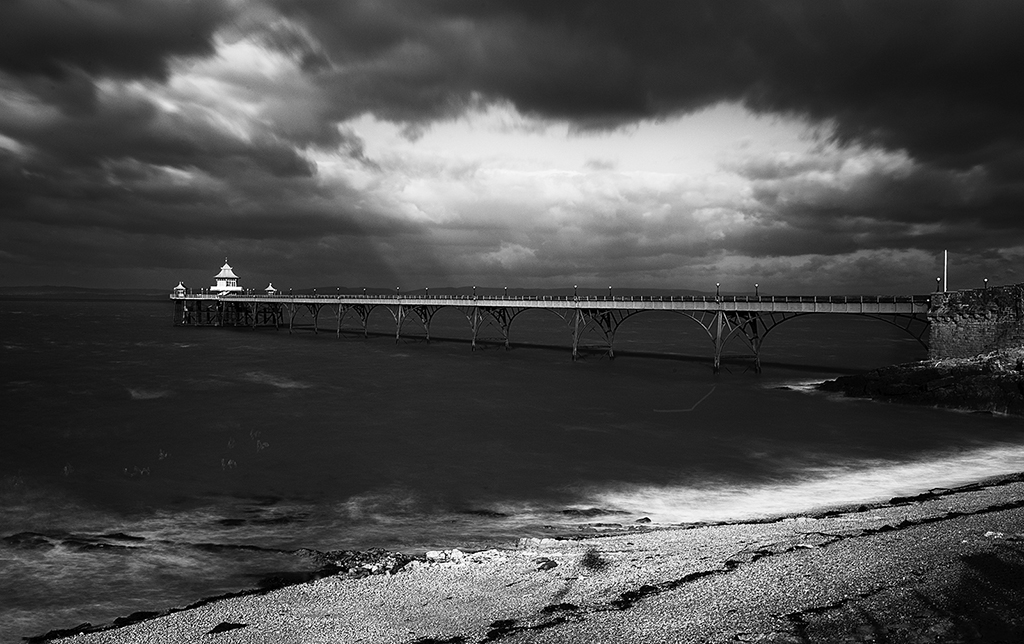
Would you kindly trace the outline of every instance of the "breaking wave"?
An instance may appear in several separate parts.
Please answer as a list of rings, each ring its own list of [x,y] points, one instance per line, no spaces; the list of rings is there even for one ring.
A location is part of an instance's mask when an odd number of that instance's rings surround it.
[[[310,388],[311,385],[284,377],[264,372],[248,372],[242,377],[247,381],[255,383],[268,385],[282,389],[303,389]]]
[[[1024,445],[1005,445],[974,450],[907,463],[873,461],[808,470],[799,480],[764,484],[737,485],[725,483],[714,486],[623,486],[591,492],[594,504],[648,517],[657,523],[668,524],[708,521],[731,521],[769,518],[888,500],[892,497],[917,494],[939,487],[957,487],[993,477],[1019,472],[1024,461]]]
[[[172,394],[172,392],[168,390],[149,390],[138,388],[127,388],[133,400],[148,400],[166,397]]]

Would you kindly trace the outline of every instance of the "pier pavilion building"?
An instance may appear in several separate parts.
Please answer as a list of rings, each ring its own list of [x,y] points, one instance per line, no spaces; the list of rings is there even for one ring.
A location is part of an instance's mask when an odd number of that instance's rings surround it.
[[[225,262],[220,271],[215,277],[217,283],[210,290],[215,293],[226,293],[241,292],[244,290],[238,284],[238,276],[234,273],[232,268],[228,263],[226,258]]]

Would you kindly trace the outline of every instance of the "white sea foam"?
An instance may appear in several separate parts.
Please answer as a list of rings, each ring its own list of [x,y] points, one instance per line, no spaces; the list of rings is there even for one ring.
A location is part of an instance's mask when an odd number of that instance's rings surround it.
[[[811,393],[820,394],[825,393],[817,388],[823,381],[820,377],[816,379],[798,380],[774,381],[765,383],[763,388],[770,389],[777,389],[784,388],[805,393]]]
[[[281,389],[303,389],[310,388],[311,385],[281,376],[258,371],[256,372],[247,372],[243,377],[245,380],[256,383],[269,385]]]
[[[862,462],[841,467],[826,467],[808,471],[799,481],[768,484],[701,486],[623,486],[593,491],[591,495],[595,506],[620,510],[666,524],[688,522],[756,519],[887,500],[891,497],[916,494],[938,487],[953,487],[1024,470],[1024,445],[1013,444],[966,451],[908,463],[878,461]]]
[[[168,390],[149,390],[138,388],[127,388],[133,400],[148,400],[166,397],[172,394],[172,392]]]

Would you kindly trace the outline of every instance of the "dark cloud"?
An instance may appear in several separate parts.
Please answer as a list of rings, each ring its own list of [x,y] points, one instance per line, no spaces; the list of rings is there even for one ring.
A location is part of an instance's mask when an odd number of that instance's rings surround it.
[[[670,0],[627,5],[612,1],[506,2],[468,0],[423,2],[339,2],[284,0],[278,4],[292,19],[301,20],[343,66],[328,82],[339,91],[339,109],[352,114],[366,109],[396,119],[429,119],[464,108],[472,93],[510,100],[523,112],[573,121],[581,125],[612,125],[694,110],[719,101],[741,101],[757,111],[798,114],[834,123],[838,139],[908,149],[918,158],[961,168],[986,162],[1003,147],[1018,148],[1024,140],[1024,85],[1014,81],[1024,63],[1024,4],[1008,1],[964,3],[957,0],[818,2],[813,0],[681,2]]]
[[[75,70],[124,77],[166,77],[168,57],[174,55],[204,55],[212,52],[211,35],[231,14],[228,3],[221,0],[77,0],[70,2],[55,0],[5,0],[0,6],[0,69],[19,75],[41,75],[53,78],[62,78]]]

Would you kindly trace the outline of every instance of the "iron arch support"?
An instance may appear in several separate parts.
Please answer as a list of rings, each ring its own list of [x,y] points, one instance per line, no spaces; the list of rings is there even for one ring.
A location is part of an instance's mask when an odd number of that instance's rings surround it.
[[[823,315],[828,313],[806,312],[775,312],[771,313],[751,313],[747,321],[733,329],[725,339],[729,339],[734,335],[739,335],[745,339],[754,351],[755,357],[755,369],[759,374],[760,370],[759,350],[766,336],[781,324],[792,319],[809,315]],[[925,339],[930,329],[930,323],[925,315],[893,313],[889,314],[867,313],[854,313],[853,315],[881,320],[903,330],[916,340],[927,350],[928,345]]]
[[[290,302],[287,306],[289,321],[289,334],[298,329],[309,328],[315,333],[318,333],[318,317],[323,304],[309,303],[304,303],[298,304]],[[301,310],[306,310],[312,318],[311,324],[298,325],[294,322],[298,314]]]
[[[310,303],[311,304],[305,304],[306,309],[308,310],[312,318],[312,329],[315,334],[319,333],[318,332],[318,317],[321,309],[323,305]]]
[[[598,347],[606,350],[609,359],[614,359],[614,338],[619,326],[627,319],[641,312],[640,310],[622,309],[576,309],[572,325],[572,350],[573,360],[578,359],[579,349],[585,333],[592,330],[600,334],[600,343]]]
[[[928,348],[926,340],[930,327],[930,323],[925,315],[919,314],[910,314],[894,313],[890,314],[868,313],[855,313],[851,315],[877,319],[898,327],[905,331],[921,344],[924,348]],[[802,312],[794,313],[780,313],[758,314],[762,320],[767,318],[769,322],[765,324],[766,331],[761,335],[762,339],[780,324],[793,318],[811,315],[822,315],[828,313]]]
[[[898,327],[906,332],[914,338],[924,348],[928,350],[929,346],[925,338],[929,335],[931,323],[925,315],[915,314],[862,314],[867,317],[878,319]]]
[[[402,326],[407,313],[406,307],[399,303],[393,305],[386,304],[382,305],[391,315],[396,324],[395,339],[395,343],[399,342]]]
[[[471,330],[471,348],[475,351],[477,347],[477,341],[482,338],[482,332],[488,327],[496,329],[498,333],[497,339],[501,342],[506,350],[510,350],[510,327],[515,318],[528,309],[523,307],[505,307],[471,306],[460,308],[469,323]]]
[[[408,307],[414,313],[421,323],[425,334],[426,343],[430,343],[430,324],[433,317],[441,307],[434,305],[416,305]]]

